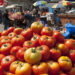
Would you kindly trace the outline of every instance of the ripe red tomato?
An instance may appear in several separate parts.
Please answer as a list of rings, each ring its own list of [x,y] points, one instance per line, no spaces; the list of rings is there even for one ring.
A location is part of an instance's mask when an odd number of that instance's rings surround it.
[[[11,27],[7,30],[8,32],[9,33],[10,33],[14,31],[15,27]]]
[[[33,75],[37,75],[44,74],[48,73],[48,64],[44,62],[41,62],[43,63],[37,64],[32,66]]]
[[[15,75],[15,74],[8,72],[4,75]]]
[[[35,42],[31,41],[25,41],[23,45],[23,47],[31,48],[32,47],[36,47],[36,46]]]
[[[13,55],[9,55],[9,56],[4,57],[1,62],[1,65],[4,70],[9,70],[10,64],[16,60],[16,59]]]
[[[44,25],[40,22],[35,22],[31,24],[31,30],[35,33],[40,34],[42,29]]]
[[[11,42],[13,46],[22,46],[25,40],[25,38],[24,37],[20,35],[17,35],[13,38],[12,38]]]
[[[13,32],[17,34],[19,34],[25,29],[19,28],[15,28]]]
[[[50,27],[44,27],[41,32],[41,36],[42,35],[52,36],[53,32],[52,28]]]
[[[4,72],[2,66],[0,64],[0,75],[4,75]]]
[[[5,43],[7,44],[3,44],[0,49],[0,53],[6,55],[8,55],[10,52],[12,45],[9,43]]]
[[[67,75],[69,74],[65,73],[61,72],[63,73],[59,73],[59,75]]]
[[[1,36],[0,38],[0,42],[2,39],[8,39],[8,36]]]
[[[53,37],[55,37],[57,42],[59,42],[64,43],[65,39],[63,35],[59,32],[58,31],[54,31],[53,33]]]
[[[2,36],[2,32],[0,32],[0,38]]]
[[[61,55],[61,51],[57,49],[52,48],[51,50],[50,48],[50,55],[53,60],[57,60]]]
[[[8,34],[8,38],[11,39],[16,36],[16,33],[12,32]]]
[[[28,49],[25,47],[21,48],[20,48],[17,53],[16,56],[20,61],[25,61],[24,58],[24,52]]]
[[[74,61],[75,63],[75,50],[70,50],[69,56],[73,63]]]
[[[35,42],[36,46],[40,45],[39,44],[39,42],[40,36],[36,34],[35,33],[31,39],[31,41]]]
[[[3,31],[1,35],[3,36],[7,36],[9,34],[8,30],[4,30],[6,31]]]
[[[12,55],[16,56],[16,54],[21,47],[19,46],[15,46],[11,48],[10,54],[12,54]]]
[[[40,37],[39,42],[40,45],[46,45],[51,48],[55,45],[55,38],[53,37],[51,37],[44,35]]]
[[[37,51],[38,50],[41,52],[42,56],[42,61],[44,61],[48,60],[50,56],[49,47],[45,45],[44,45],[37,47]]]
[[[59,71],[60,71],[60,67],[58,63],[53,61],[50,61],[46,64],[48,64],[49,70],[49,75],[58,75]]]
[[[0,54],[0,65],[2,60],[5,56],[6,55]]]
[[[70,50],[75,49],[75,40],[71,39],[67,40],[66,40],[65,44],[68,48]]]
[[[28,29],[21,32],[21,34],[26,40],[30,40],[33,35],[33,33],[31,29],[29,27]]]

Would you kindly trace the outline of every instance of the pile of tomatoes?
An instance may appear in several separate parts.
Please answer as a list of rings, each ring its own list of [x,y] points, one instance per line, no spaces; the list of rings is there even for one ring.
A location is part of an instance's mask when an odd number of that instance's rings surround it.
[[[63,35],[58,31],[54,31],[51,27],[44,27],[42,23],[38,22],[33,22],[35,23],[32,23],[30,28],[25,29],[19,28],[10,27],[9,29],[2,32],[0,32],[0,75],[75,75],[75,40],[73,39],[65,39]]]

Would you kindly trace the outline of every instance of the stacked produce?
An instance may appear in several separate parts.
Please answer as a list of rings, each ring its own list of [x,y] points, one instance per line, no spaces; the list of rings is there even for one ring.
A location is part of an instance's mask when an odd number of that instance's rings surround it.
[[[9,29],[2,32],[0,32],[0,75],[75,75],[75,40],[71,39],[64,39],[64,36],[58,31],[54,31],[52,28],[48,27],[44,27],[42,23],[38,22],[33,22],[35,23],[32,23],[30,28],[26,29],[10,27]]]

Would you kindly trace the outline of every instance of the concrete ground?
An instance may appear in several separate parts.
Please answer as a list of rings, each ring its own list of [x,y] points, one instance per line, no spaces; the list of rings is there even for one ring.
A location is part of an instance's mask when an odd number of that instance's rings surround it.
[[[0,31],[1,33],[4,29],[4,25],[2,24],[0,24]]]

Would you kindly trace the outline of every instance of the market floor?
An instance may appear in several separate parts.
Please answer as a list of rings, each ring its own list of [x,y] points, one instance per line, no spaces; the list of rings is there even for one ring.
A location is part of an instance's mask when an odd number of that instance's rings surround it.
[[[1,33],[4,29],[4,25],[2,24],[0,24],[0,31]]]

